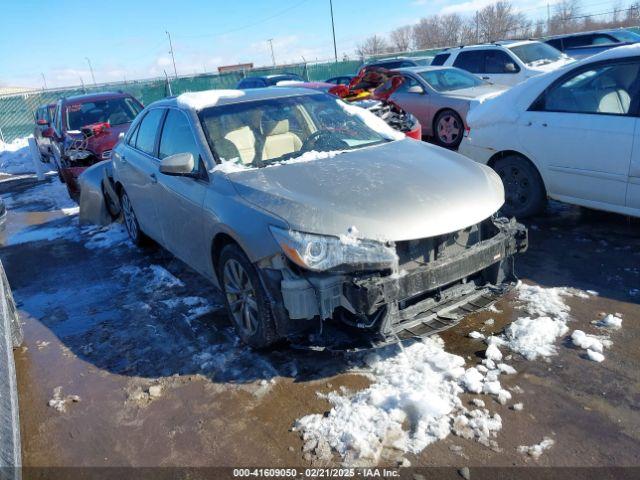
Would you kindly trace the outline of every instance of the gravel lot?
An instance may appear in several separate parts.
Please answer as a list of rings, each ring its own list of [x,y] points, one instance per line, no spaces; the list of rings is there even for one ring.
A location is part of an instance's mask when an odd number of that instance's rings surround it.
[[[345,388],[353,392],[365,389],[373,380],[361,366],[361,355],[303,351],[286,346],[268,353],[257,353],[240,345],[219,305],[219,296],[202,278],[160,248],[141,250],[131,247],[119,225],[105,231],[77,226],[77,216],[53,196],[35,195],[33,179],[0,182],[0,193],[11,202],[1,254],[24,323],[25,345],[15,353],[20,399],[24,466],[279,466],[338,465],[344,460],[337,454],[321,460],[305,454],[300,434],[291,428],[304,415],[327,412],[332,406],[317,395]],[[488,409],[502,418],[502,427],[491,447],[452,434],[415,454],[385,450],[378,465],[443,466],[640,466],[640,348],[640,221],[552,203],[544,216],[530,220],[530,250],[518,259],[517,271],[523,282],[548,288],[561,286],[597,291],[597,295],[567,297],[566,302],[571,308],[569,328],[594,333],[592,322],[606,313],[621,314],[623,327],[609,334],[612,344],[603,363],[590,362],[566,335],[557,342],[558,355],[529,362],[515,353],[509,363],[518,373],[501,377],[502,386],[511,392],[514,399],[504,406],[488,395],[483,397]],[[496,334],[521,315],[512,293],[497,303],[494,311],[478,312],[442,335],[447,352],[464,357],[470,367],[482,359],[487,346],[466,336],[473,330]],[[517,449],[540,443],[547,436],[555,443],[537,459]],[[387,357],[400,354],[396,346],[383,352]],[[55,178],[44,190],[58,192]],[[515,402],[524,404],[522,410],[512,409]],[[475,396],[461,394],[464,403]]]

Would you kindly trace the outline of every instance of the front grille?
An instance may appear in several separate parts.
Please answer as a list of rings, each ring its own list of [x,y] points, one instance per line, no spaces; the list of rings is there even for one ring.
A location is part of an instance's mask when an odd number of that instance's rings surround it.
[[[439,259],[455,257],[482,240],[483,228],[483,224],[479,223],[458,231],[434,237],[429,238],[397,242],[396,249],[399,259],[399,266],[401,270],[409,271],[417,267],[434,261]]]

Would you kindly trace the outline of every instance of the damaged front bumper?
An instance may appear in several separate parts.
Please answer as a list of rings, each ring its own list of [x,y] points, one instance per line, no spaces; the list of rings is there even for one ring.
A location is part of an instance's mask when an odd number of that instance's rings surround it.
[[[333,319],[350,327],[351,336],[365,337],[373,344],[432,334],[455,325],[467,314],[489,306],[515,283],[514,266],[514,255],[527,249],[527,229],[513,220],[491,218],[469,229],[433,239],[416,241],[411,258],[402,257],[399,272],[358,273],[334,275],[295,271],[263,269],[263,276],[271,297],[277,327],[281,335],[290,337],[304,333],[323,331],[324,320]]]

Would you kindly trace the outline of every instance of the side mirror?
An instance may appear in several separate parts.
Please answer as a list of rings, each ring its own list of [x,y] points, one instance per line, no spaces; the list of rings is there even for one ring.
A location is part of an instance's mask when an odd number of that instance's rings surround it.
[[[517,71],[516,67],[514,63],[506,63],[505,66],[505,72],[510,73],[516,72]]]
[[[42,126],[48,126],[49,124],[49,122],[45,119],[38,119],[37,121],[37,125]]]
[[[53,139],[55,136],[55,132],[53,128],[51,127],[49,127],[42,131],[42,136],[46,138]]]
[[[179,153],[164,158],[161,161],[159,169],[161,173],[168,175],[181,176],[189,175],[193,173],[195,165],[195,161],[193,155],[190,153]]]
[[[413,86],[411,86],[407,91],[408,93],[417,94],[424,94],[425,92],[421,85],[415,85]]]

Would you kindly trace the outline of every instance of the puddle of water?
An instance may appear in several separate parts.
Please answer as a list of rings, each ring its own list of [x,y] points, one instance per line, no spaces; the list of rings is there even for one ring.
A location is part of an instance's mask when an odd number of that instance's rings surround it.
[[[44,224],[57,219],[64,218],[65,214],[60,210],[28,212],[24,211],[8,210],[5,228],[0,231],[0,245],[5,246],[9,238],[27,228]]]

